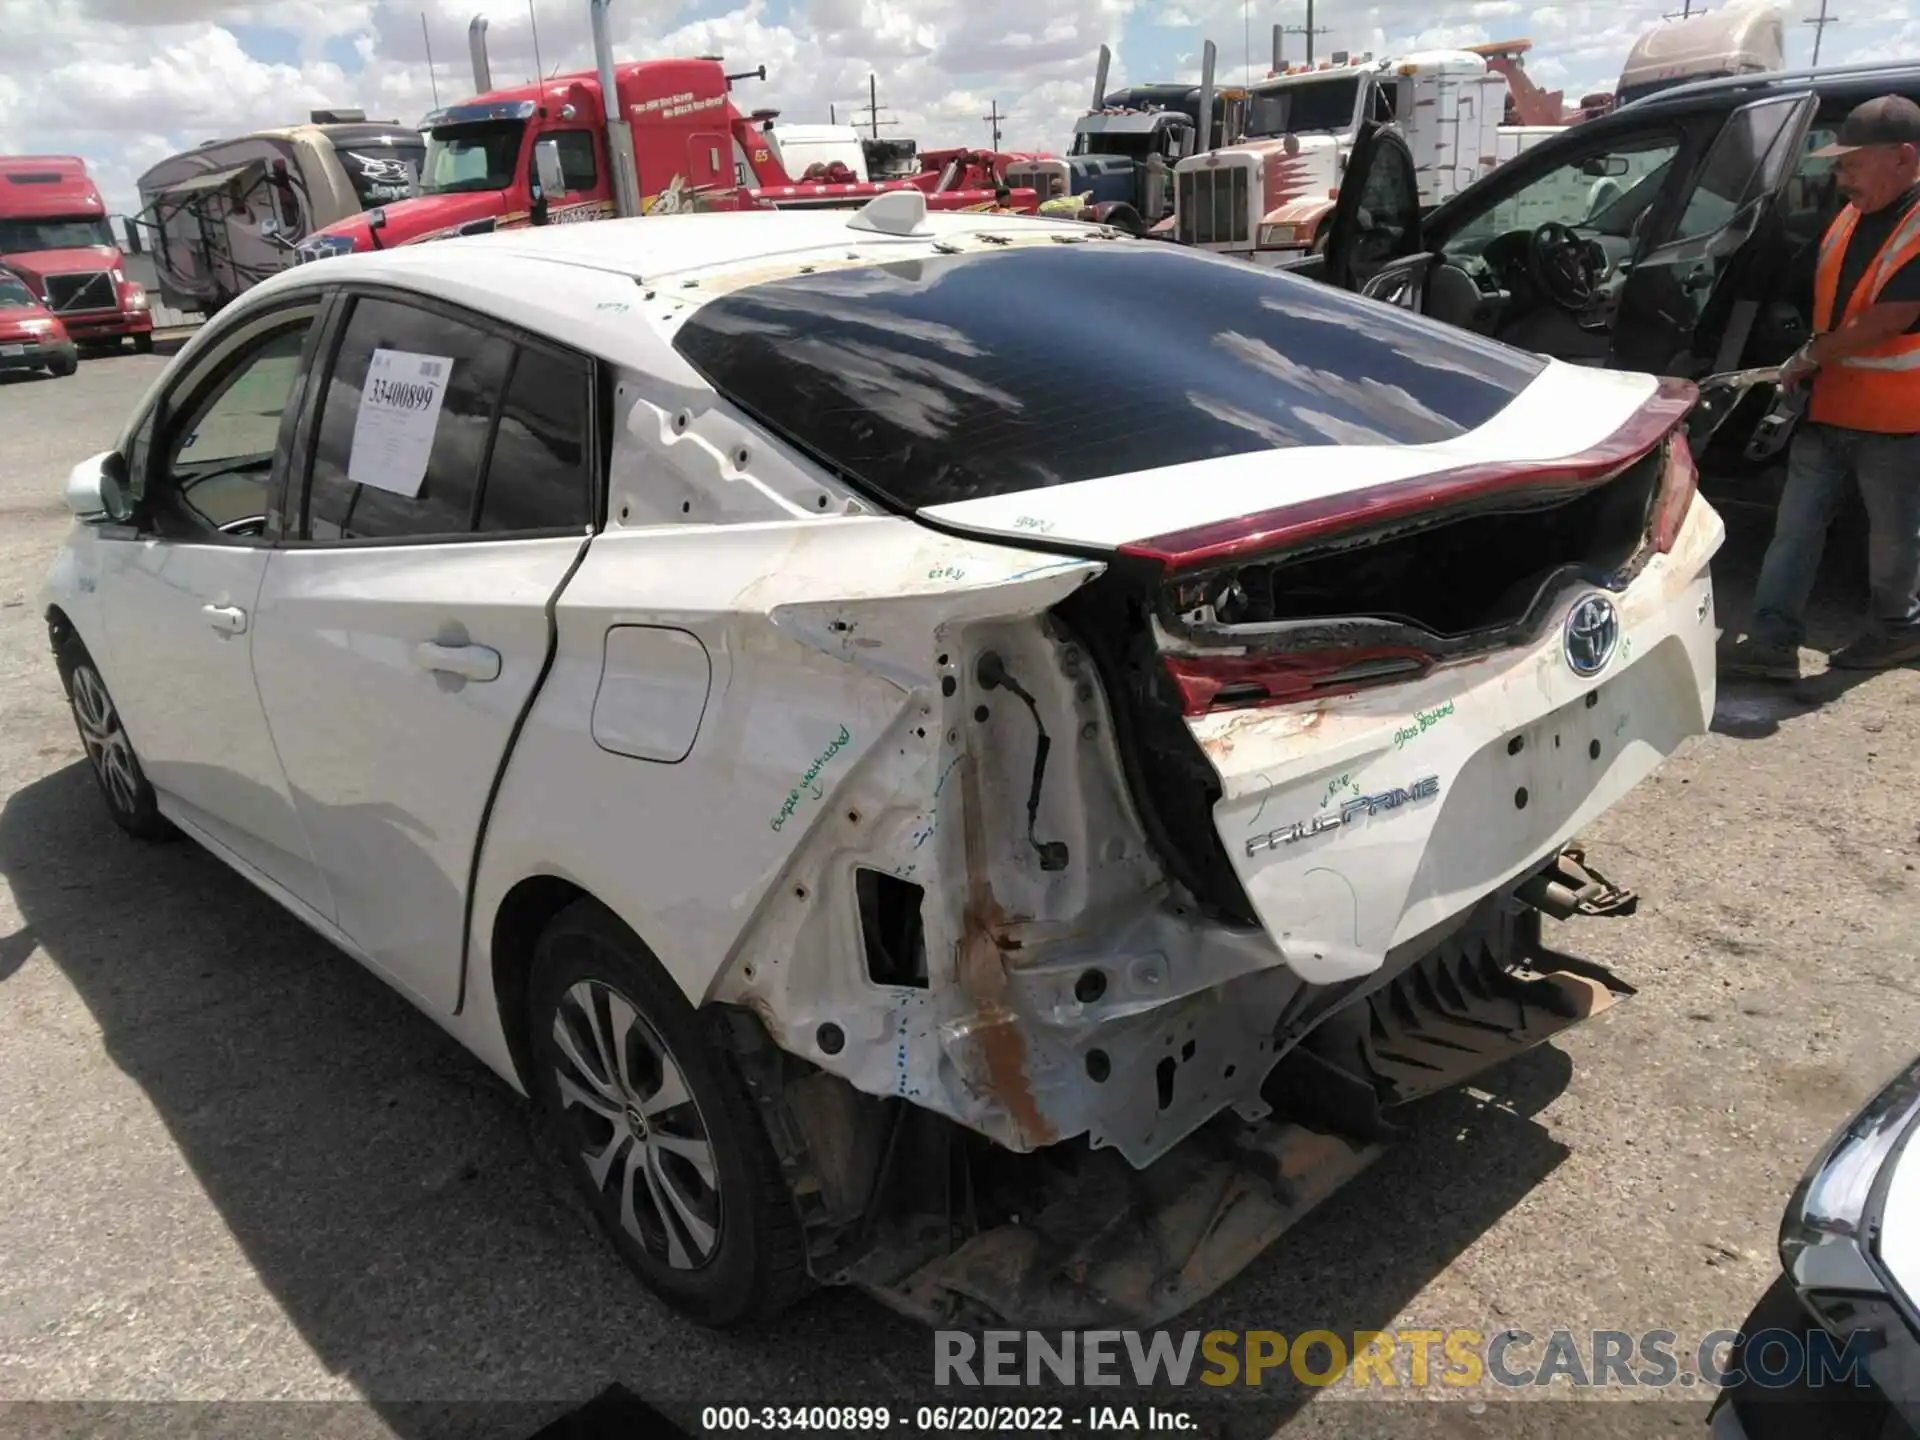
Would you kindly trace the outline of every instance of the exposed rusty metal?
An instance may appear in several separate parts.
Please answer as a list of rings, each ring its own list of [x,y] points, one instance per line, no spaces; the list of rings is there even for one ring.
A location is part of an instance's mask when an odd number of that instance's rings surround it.
[[[967,1041],[976,1047],[991,1088],[990,1097],[1004,1108],[1017,1131],[1018,1149],[1031,1149],[1053,1142],[1058,1132],[1041,1113],[1027,1073],[1027,1043],[1018,1017],[1009,1003],[1003,948],[1008,928],[1026,921],[1008,915],[994,894],[982,806],[973,752],[969,751],[960,759],[965,864],[967,872],[966,900],[957,952],[957,978],[960,989],[976,1003],[976,1015],[967,1022]]]

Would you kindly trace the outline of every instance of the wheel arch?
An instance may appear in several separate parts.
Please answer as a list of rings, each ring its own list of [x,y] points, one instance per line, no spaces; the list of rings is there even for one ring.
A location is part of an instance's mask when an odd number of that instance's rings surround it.
[[[526,1016],[534,951],[540,935],[553,918],[582,898],[605,904],[576,882],[554,874],[536,874],[523,877],[508,889],[494,913],[489,933],[489,962],[491,986],[499,1023],[514,1071],[522,1088],[531,1094],[531,1049]]]
[[[69,644],[77,643],[85,648],[85,642],[73,620],[59,603],[49,603],[45,615],[50,646],[53,652],[64,692],[69,689],[69,675],[66,659],[66,651]]]

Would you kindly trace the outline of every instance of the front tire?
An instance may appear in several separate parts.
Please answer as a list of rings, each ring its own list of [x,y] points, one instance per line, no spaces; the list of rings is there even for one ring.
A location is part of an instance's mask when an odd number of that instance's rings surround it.
[[[137,353],[143,355],[151,355],[154,350],[154,338],[150,332],[137,334],[134,338],[134,347]]]
[[[601,904],[583,899],[554,918],[536,944],[529,1013],[534,1093],[552,1137],[604,1232],[641,1281],[682,1315],[715,1328],[764,1322],[789,1306],[807,1286],[799,1219],[761,1122],[725,1049],[636,936]]]
[[[56,658],[88,762],[115,823],[136,838],[156,842],[170,838],[176,832],[158,809],[155,793],[143,770],[100,673],[81,641],[71,635],[62,645]]]
[[[55,378],[68,378],[77,372],[78,364],[77,355],[59,356],[50,362],[48,368],[51,375]]]

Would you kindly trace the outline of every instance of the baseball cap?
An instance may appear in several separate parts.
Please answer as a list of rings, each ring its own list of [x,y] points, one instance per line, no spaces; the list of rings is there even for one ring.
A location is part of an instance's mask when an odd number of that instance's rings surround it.
[[[1852,110],[1842,124],[1834,142],[1811,153],[1815,158],[1834,157],[1867,147],[1911,144],[1920,149],[1920,105],[1902,95],[1888,95],[1864,102]]]

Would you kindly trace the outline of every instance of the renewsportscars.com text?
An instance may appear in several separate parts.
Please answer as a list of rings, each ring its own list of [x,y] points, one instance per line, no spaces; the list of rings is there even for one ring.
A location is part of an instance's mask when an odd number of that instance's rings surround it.
[[[1488,1383],[1511,1389],[1565,1385],[1577,1388],[1720,1388],[1749,1381],[1770,1388],[1798,1384],[1866,1387],[1872,1384],[1864,1364],[1871,1336],[1858,1332],[1842,1342],[1817,1327],[1801,1330],[1712,1331],[1688,1345],[1674,1331],[1557,1330],[1537,1336],[1516,1328],[1489,1332],[1465,1328],[1337,1333],[1322,1328],[1289,1336],[1275,1331],[1089,1331],[1085,1332],[937,1331],[934,1335],[934,1383],[938,1386],[1153,1385],[1254,1386],[1288,1383],[1368,1389],[1474,1388]],[[1728,1352],[1741,1339],[1747,1341],[1743,1367],[1728,1366]]]

